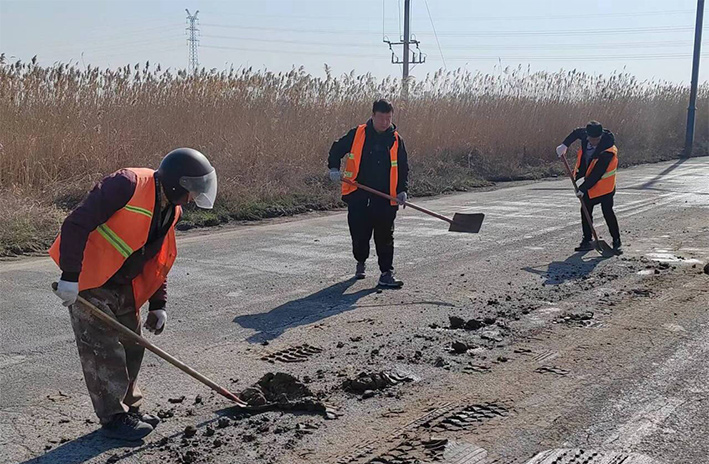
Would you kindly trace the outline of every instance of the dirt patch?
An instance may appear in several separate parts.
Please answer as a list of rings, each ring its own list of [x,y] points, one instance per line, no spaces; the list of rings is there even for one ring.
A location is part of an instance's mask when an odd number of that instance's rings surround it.
[[[271,403],[286,403],[305,398],[314,396],[308,387],[296,378],[288,374],[287,373],[267,373],[254,385],[243,390],[239,396],[243,400],[250,406],[258,407]]]
[[[388,372],[370,373],[362,372],[354,379],[348,379],[343,382],[342,387],[345,391],[365,396],[371,396],[366,392],[373,392],[377,390],[382,390],[401,383],[415,380],[411,377],[394,372]]]
[[[233,408],[235,415],[250,414],[276,410],[314,412],[322,415],[328,419],[336,419],[337,415],[335,409],[325,404],[301,381],[292,375],[278,372],[280,373],[266,373],[258,382],[242,391],[238,396],[248,404],[249,408]]]

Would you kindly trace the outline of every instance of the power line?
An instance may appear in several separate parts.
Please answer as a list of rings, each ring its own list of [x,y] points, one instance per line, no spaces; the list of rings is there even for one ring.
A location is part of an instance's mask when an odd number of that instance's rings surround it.
[[[447,67],[438,36],[436,32],[435,26],[432,18],[427,0],[424,0],[424,1],[428,14],[431,24],[432,29],[434,33],[435,39],[437,43],[438,47],[444,66],[445,70]]]
[[[252,14],[241,11],[239,13],[235,13],[216,11],[212,11],[213,16],[221,18],[231,16],[242,18],[284,19],[295,20],[340,20],[350,22],[354,20],[371,20],[370,16],[314,15],[307,16],[301,15],[257,14]],[[437,17],[437,22],[454,21],[476,22],[498,21],[531,21],[565,19],[579,19],[579,14],[572,15],[567,15],[505,16],[473,16]],[[595,13],[583,14],[583,18],[592,17],[637,17],[656,16],[687,15],[694,14],[694,10],[690,9],[684,10],[661,10],[641,12],[615,13]],[[399,22],[401,19],[399,12]]]
[[[505,60],[526,61],[572,61],[576,60],[583,61],[636,61],[666,59],[686,59],[691,57],[691,54],[629,54],[625,55],[608,55],[590,56],[588,55],[580,57],[577,55],[553,56],[501,56],[479,55],[454,56],[448,57],[448,61],[485,60],[492,60],[496,61],[499,59]],[[269,49],[242,47],[219,46],[202,44],[201,48],[242,51],[260,53],[269,53],[282,54],[319,56],[325,58],[334,56],[331,53],[296,50],[284,52],[282,49]],[[343,56],[357,58],[381,58],[382,55],[349,53],[351,54],[339,54]]]
[[[607,35],[614,34],[634,34],[657,33],[685,31],[693,30],[693,27],[681,26],[663,26],[661,27],[634,28],[595,29],[591,30],[580,30],[576,29],[570,30],[514,31],[516,30],[503,31],[453,32],[439,32],[438,35],[442,37],[495,37],[539,35],[559,35],[576,36],[588,34],[598,35],[599,34]],[[284,28],[233,25],[206,23],[201,23],[204,26],[235,29],[299,33],[322,34],[340,35],[345,34],[368,34],[377,33],[376,31],[368,30],[346,30],[342,29],[334,30],[312,29]],[[422,31],[421,35],[432,35]]]
[[[527,45],[508,45],[482,44],[455,46],[447,46],[446,50],[489,50],[493,51],[502,50],[542,50],[565,49],[590,49],[597,50],[600,46],[604,49],[621,48],[677,48],[691,45],[692,41],[668,41],[646,42],[635,41],[637,42],[606,42],[602,44],[582,43],[547,43]],[[200,34],[200,38],[208,38],[228,40],[282,44],[309,45],[327,47],[364,48],[371,49],[375,48],[377,44],[367,44],[347,42],[313,41],[281,39],[210,34]]]
[[[342,47],[365,48],[370,48],[379,47],[381,44],[368,44],[346,43],[338,43],[319,41],[321,42],[313,41],[287,40],[244,37],[205,34],[201,34],[201,38],[210,38],[234,40],[283,44],[308,45]]]
[[[175,34],[179,33],[179,28],[182,24],[171,23],[168,25],[144,29],[134,30],[130,30],[120,34],[121,35],[104,36],[100,38],[91,38],[89,47],[100,46],[107,46],[124,43],[123,40],[129,39],[129,44],[138,40],[151,41],[155,39],[160,39],[164,38],[166,32]],[[76,49],[77,45],[76,41],[70,42],[52,42],[45,50],[58,51]],[[149,34],[138,39],[137,35],[155,31],[161,33],[159,35]]]
[[[201,48],[241,51],[264,53],[290,54],[295,55],[306,55],[326,57],[334,58],[337,55],[327,52],[320,52],[297,50],[267,49],[243,47],[221,46],[205,44],[201,44]],[[374,58],[379,59],[386,55],[347,53],[339,53],[338,56],[369,58]]]
[[[500,60],[521,61],[567,61],[571,62],[578,61],[633,61],[656,60],[687,59],[693,56],[690,54],[667,54],[661,55],[658,54],[654,55],[620,55],[610,56],[606,55],[600,56],[587,56],[579,57],[578,55],[560,56],[489,56],[491,55],[482,56],[448,57],[449,61],[482,60],[491,60],[496,61]]]

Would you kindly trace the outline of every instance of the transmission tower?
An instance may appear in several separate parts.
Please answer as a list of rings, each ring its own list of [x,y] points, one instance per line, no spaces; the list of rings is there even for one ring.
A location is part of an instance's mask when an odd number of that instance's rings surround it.
[[[410,32],[410,0],[404,0],[404,32],[402,41],[396,42],[392,42],[385,37],[383,41],[388,44],[392,54],[391,60],[393,64],[403,64],[402,75],[402,92],[405,97],[408,93],[409,69],[409,64],[420,64],[425,63],[425,55],[419,50],[419,41],[415,39],[411,39]],[[403,45],[403,59],[399,59],[395,54],[393,46]],[[410,45],[415,45],[416,50],[411,50]]]
[[[190,74],[196,73],[199,68],[198,51],[198,45],[199,41],[197,37],[198,30],[197,25],[198,20],[197,17],[199,11],[197,10],[194,15],[191,15],[188,9],[186,9],[187,15],[187,23],[188,27],[186,29],[189,35],[187,40],[188,44],[188,67]]]

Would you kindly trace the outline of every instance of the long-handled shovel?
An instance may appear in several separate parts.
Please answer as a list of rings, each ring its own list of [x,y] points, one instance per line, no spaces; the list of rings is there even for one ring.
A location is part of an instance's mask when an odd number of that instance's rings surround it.
[[[455,213],[453,219],[447,217],[424,208],[408,202],[404,202],[405,205],[419,211],[436,218],[444,221],[450,224],[449,231],[454,232],[478,233],[484,220],[484,213]],[[377,190],[360,184],[354,181],[342,177],[342,182],[348,183],[371,193],[390,200],[399,202],[396,198]]]
[[[602,256],[607,257],[615,256],[616,254],[612,248],[604,241],[599,239],[590,214],[582,198],[579,198],[585,218],[591,229],[595,242],[595,248]],[[566,172],[572,182],[575,192],[578,192],[578,187],[576,181],[566,158],[564,154],[560,157],[563,161]]]
[[[143,337],[133,332],[99,309],[94,305],[79,295],[76,300],[81,303],[91,314],[99,319],[127,339],[147,349],[210,388],[221,395],[235,402],[237,406],[248,409],[248,405],[237,396],[188,366],[156,346]],[[56,291],[57,287],[57,283],[52,283],[52,288]]]

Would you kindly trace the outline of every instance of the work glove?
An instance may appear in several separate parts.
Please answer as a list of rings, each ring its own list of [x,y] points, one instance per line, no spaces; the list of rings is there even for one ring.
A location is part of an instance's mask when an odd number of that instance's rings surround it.
[[[166,322],[167,318],[167,312],[163,309],[157,309],[155,310],[150,310],[146,319],[145,327],[148,331],[153,333],[157,335],[161,334],[165,327]]]
[[[67,307],[75,303],[77,299],[79,291],[79,286],[78,282],[73,282],[62,280],[58,281],[57,288],[54,292],[62,301],[63,306]]]
[[[339,182],[341,181],[341,177],[339,169],[333,169],[330,169],[329,174],[330,180],[334,182]]]
[[[556,148],[556,150],[557,156],[560,158],[566,154],[568,148],[566,145],[562,144]]]
[[[396,198],[398,203],[402,205],[403,209],[404,208],[407,206],[403,203],[406,202],[408,197],[406,192],[401,192],[397,194]]]

